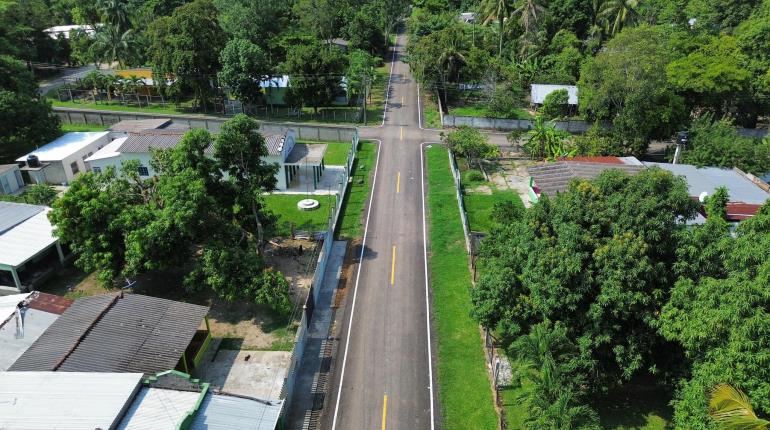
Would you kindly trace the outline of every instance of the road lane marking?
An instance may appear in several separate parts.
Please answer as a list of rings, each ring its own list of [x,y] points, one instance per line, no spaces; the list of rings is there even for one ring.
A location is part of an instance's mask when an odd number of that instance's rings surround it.
[[[400,140],[403,141],[403,127],[404,126],[400,127]]]
[[[404,104],[404,96],[402,96],[401,99],[401,105],[403,108]]]
[[[388,397],[385,393],[383,400],[382,424],[381,428],[382,430],[386,430],[387,410]]]
[[[401,171],[397,172],[396,190],[397,195],[399,192],[400,194],[400,172]]]
[[[396,254],[396,247],[394,244],[392,247],[392,257],[391,274],[390,283],[392,287],[394,284],[395,278],[395,274]]]
[[[392,52],[391,63],[387,86],[383,112],[383,118],[379,128],[384,127],[386,121],[388,109],[388,103],[390,95],[393,75],[394,68],[396,61],[396,45],[398,45],[398,41],[399,35],[396,39],[396,44],[392,48]],[[336,419],[336,413],[335,416]]]
[[[378,167],[380,158],[380,150],[382,145],[382,141],[377,139],[370,139],[378,142],[377,158],[375,163],[374,176],[370,193],[365,225],[360,254],[359,257],[359,263],[353,293],[350,316],[348,323],[348,331],[346,337],[342,366],[339,384],[333,418],[332,430],[336,430],[336,424],[338,416],[341,396],[345,373],[347,357],[350,343],[350,337],[353,327],[352,322],[354,317],[357,294],[357,289],[359,282],[362,268],[364,261],[364,254],[366,247],[366,243],[368,232],[368,228],[376,183],[378,171]]]
[[[426,221],[425,198],[425,174],[424,170],[425,166],[424,155],[425,145],[431,142],[426,142],[420,145],[421,176],[422,212],[423,233],[424,255],[424,268],[426,309],[427,342],[428,362],[429,380],[430,408],[430,417],[431,415],[430,429],[434,430],[435,426],[433,381],[432,364],[431,329],[430,319],[431,317],[430,307],[429,288],[428,254]]]

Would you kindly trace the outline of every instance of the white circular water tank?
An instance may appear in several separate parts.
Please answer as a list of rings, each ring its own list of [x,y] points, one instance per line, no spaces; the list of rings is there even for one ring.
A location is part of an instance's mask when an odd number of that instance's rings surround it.
[[[297,205],[298,209],[305,211],[309,211],[317,209],[320,205],[320,204],[317,200],[311,199],[304,199],[300,201],[299,201]]]

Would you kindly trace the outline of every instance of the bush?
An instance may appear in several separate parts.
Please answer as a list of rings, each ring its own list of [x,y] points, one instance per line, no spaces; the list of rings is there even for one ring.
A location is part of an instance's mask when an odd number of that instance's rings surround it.
[[[548,94],[545,98],[542,106],[540,112],[545,118],[549,120],[562,117],[567,116],[569,105],[568,106],[569,95],[567,89],[559,89]]]
[[[478,170],[473,169],[463,173],[462,178],[463,183],[485,182],[485,178],[482,172]]]
[[[523,103],[523,92],[521,88],[517,87],[498,86],[491,95],[487,108],[489,114],[498,118],[516,118],[518,109]]]

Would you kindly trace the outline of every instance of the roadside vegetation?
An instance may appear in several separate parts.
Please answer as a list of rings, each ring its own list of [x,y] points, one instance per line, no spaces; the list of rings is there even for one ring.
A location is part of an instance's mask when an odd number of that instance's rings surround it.
[[[429,262],[434,328],[437,335],[437,368],[439,395],[444,426],[447,430],[488,429],[497,427],[497,415],[494,408],[478,324],[470,317],[471,305],[469,294],[471,284],[462,226],[446,149],[441,146],[434,146],[425,150],[427,173],[427,200],[429,219],[430,257]]]
[[[446,112],[458,115],[530,119],[535,111],[546,119],[579,118],[598,125],[591,142],[580,147],[582,155],[644,155],[652,140],[669,140],[680,130],[712,128],[711,137],[724,127],[764,128],[770,119],[770,58],[765,54],[770,48],[770,0],[715,1],[599,0],[595,1],[553,0],[476,0],[464,2],[438,0],[415,2],[408,23],[409,41],[408,60],[415,77],[426,93],[438,95]],[[750,171],[761,176],[770,170],[770,165],[752,166],[751,157],[766,152],[767,142],[744,138],[733,148],[710,141],[689,149],[698,153],[697,162],[714,165],[746,165],[756,168]],[[542,106],[533,106],[530,94],[531,84],[577,85],[578,105],[568,105],[567,93],[549,95]]]
[[[338,221],[338,237],[348,239],[361,238],[363,229],[362,222],[365,208],[372,190],[373,175],[377,159],[377,144],[369,141],[360,141],[356,160],[352,170],[352,181],[349,185],[347,193],[343,201],[341,217]]]

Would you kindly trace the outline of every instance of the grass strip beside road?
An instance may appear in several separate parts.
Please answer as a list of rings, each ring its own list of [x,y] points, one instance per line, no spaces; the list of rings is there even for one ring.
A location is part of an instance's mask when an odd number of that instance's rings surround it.
[[[338,237],[350,239],[362,236],[362,225],[364,208],[369,196],[373,179],[373,171],[376,164],[377,150],[377,143],[366,141],[360,141],[359,148],[356,159],[353,166],[352,181],[349,185],[347,193],[343,202],[341,219],[338,226]]]
[[[440,145],[426,149],[427,171],[427,201],[429,216],[430,257],[429,262],[434,326],[437,336],[438,380],[443,426],[446,430],[485,429],[497,429],[497,417],[487,374],[478,325],[470,317],[471,304],[469,290],[471,284],[462,226],[446,149]]]

